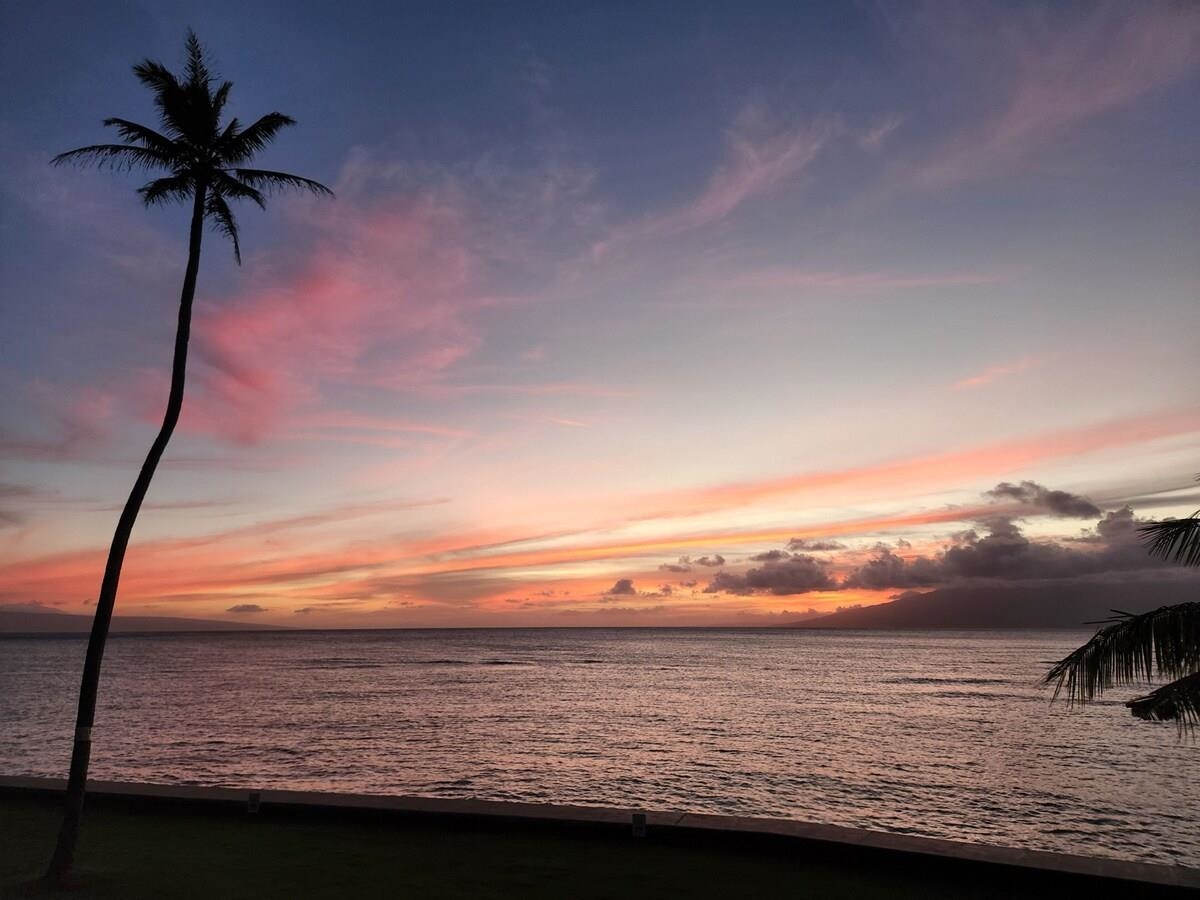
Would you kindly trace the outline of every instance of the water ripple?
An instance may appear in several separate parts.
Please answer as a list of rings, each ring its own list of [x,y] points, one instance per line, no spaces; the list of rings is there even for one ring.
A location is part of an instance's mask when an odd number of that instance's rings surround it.
[[[1200,745],[1177,742],[1174,727],[1134,721],[1117,697],[1076,712],[1051,703],[1037,682],[1045,667],[1088,635],[1058,632],[814,633],[782,631],[518,630],[137,636],[110,639],[91,769],[96,778],[567,803],[780,817],[921,835],[1165,863],[1200,865]],[[85,642],[72,639],[0,640],[0,772],[59,776],[66,770],[73,703]]]

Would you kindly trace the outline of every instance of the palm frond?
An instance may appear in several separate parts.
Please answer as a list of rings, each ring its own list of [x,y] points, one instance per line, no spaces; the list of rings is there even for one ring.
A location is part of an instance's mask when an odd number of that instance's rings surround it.
[[[265,209],[265,199],[262,193],[254,187],[241,182],[224,171],[219,170],[212,175],[211,187],[214,193],[226,198],[245,199],[255,202],[260,208]]]
[[[233,242],[234,256],[237,263],[241,264],[239,233],[236,221],[229,206],[223,197],[214,192],[207,195],[205,203],[205,214],[212,222],[215,228]]]
[[[1138,529],[1150,555],[1163,559],[1182,563],[1187,566],[1200,566],[1200,510],[1185,519],[1170,519],[1150,523]]]
[[[1181,731],[1194,729],[1200,722],[1200,671],[1165,685],[1142,697],[1126,702],[1133,715],[1145,720],[1160,721],[1176,721]]]
[[[182,81],[160,63],[148,59],[134,66],[135,75],[152,90],[163,128],[171,138],[185,139],[196,147],[202,147],[209,142],[217,129],[219,110],[214,110],[212,86],[213,76],[204,61],[202,48],[195,34],[189,29],[186,44],[187,57]]]
[[[94,164],[101,169],[107,166],[115,169],[126,170],[137,168],[147,169],[162,168],[171,169],[173,161],[169,156],[152,148],[121,144],[99,144],[79,148],[57,155],[51,160],[51,164],[57,166],[68,164]]]
[[[187,61],[185,65],[185,74],[190,85],[207,87],[212,80],[212,76],[205,63],[203,49],[194,31],[188,28],[185,43],[187,55]]]
[[[241,123],[237,117],[234,117],[229,120],[217,141],[218,148],[224,148],[239,132]]]
[[[173,91],[178,91],[182,88],[175,75],[161,63],[147,59],[133,66],[133,70],[137,78],[154,93],[156,98]]]
[[[1044,683],[1053,685],[1056,699],[1064,690],[1070,703],[1087,702],[1115,685],[1149,681],[1156,675],[1176,679],[1200,669],[1200,602],[1190,602],[1160,608],[1134,617],[1121,613],[1112,623],[1101,629],[1085,644],[1054,665],[1044,678]]]
[[[104,119],[103,126],[116,128],[122,139],[131,144],[137,143],[168,156],[174,155],[178,149],[171,139],[148,127],[128,120],[113,117]]]
[[[195,34],[189,29],[186,42],[186,60],[183,72],[177,76],[160,63],[147,59],[132,67],[137,79],[151,90],[161,123],[159,131],[123,118],[108,118],[103,124],[116,129],[125,144],[100,144],[78,148],[54,157],[53,164],[80,163],[124,169],[138,168],[167,170],[137,190],[146,206],[191,198],[197,190],[206,191],[204,215],[216,229],[233,241],[235,258],[241,262],[238,228],[230,207],[234,200],[249,200],[265,208],[265,195],[282,189],[301,189],[332,196],[332,192],[319,182],[287,173],[239,167],[270,143],[280,130],[295,123],[291,117],[272,111],[244,129],[237,118],[220,121],[234,84],[219,80],[206,64],[204,50]]]
[[[172,138],[182,137],[183,133],[176,123],[177,117],[176,113],[183,103],[184,89],[173,73],[160,63],[147,59],[133,66],[134,75],[153,92],[154,103],[163,127]]]
[[[316,181],[291,174],[273,171],[243,168],[236,168],[232,170],[242,182],[264,191],[269,194],[281,189],[299,189],[308,190],[315,194],[334,197],[332,190]]]
[[[218,118],[223,110],[227,102],[229,94],[233,86],[232,81],[224,81],[212,94],[212,105],[214,113]]]
[[[146,206],[182,201],[189,199],[195,190],[195,181],[193,177],[186,174],[163,177],[140,187],[137,191]]]
[[[263,116],[243,130],[234,134],[220,149],[221,156],[227,163],[234,164],[245,161],[262,151],[275,137],[282,128],[295,124],[295,120],[281,113],[273,112]]]

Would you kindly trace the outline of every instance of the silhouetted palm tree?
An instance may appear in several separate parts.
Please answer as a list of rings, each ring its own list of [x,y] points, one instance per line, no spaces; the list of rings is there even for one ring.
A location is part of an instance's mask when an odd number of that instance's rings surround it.
[[[186,41],[187,62],[181,78],[159,63],[147,60],[132,67],[137,78],[153,92],[162,131],[120,118],[106,119],[104,125],[115,129],[124,143],[86,146],[54,157],[53,164],[78,163],[165,173],[137,190],[146,205],[191,201],[192,207],[188,258],[182,287],[168,403],[161,427],[151,447],[120,516],[109,551],[90,635],[80,693],[64,820],[46,878],[60,882],[71,866],[83,806],[100,669],[126,548],[140,508],[156,468],[177,423],[182,408],[191,317],[205,221],[231,240],[235,257],[240,264],[238,230],[229,201],[250,200],[264,208],[264,195],[274,190],[296,188],[331,196],[329,189],[315,181],[290,174],[244,167],[294,119],[272,111],[244,129],[235,117],[224,123],[221,116],[233,84],[218,81],[206,66],[200,42],[189,29]]]
[[[1140,615],[1118,612],[1085,644],[1050,668],[1044,682],[1055,685],[1055,698],[1064,690],[1070,703],[1087,702],[1113,686],[1147,681],[1155,677],[1174,679],[1146,695],[1127,702],[1132,714],[1142,719],[1177,722],[1181,731],[1193,729],[1200,721],[1200,601],[1163,607]],[[1200,567],[1200,509],[1190,517],[1151,523],[1139,529],[1152,556]]]

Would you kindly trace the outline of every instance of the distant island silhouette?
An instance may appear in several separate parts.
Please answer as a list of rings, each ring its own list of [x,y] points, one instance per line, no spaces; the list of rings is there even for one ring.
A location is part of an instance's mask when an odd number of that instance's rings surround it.
[[[133,633],[199,631],[285,631],[287,627],[257,623],[158,616],[113,616],[111,628],[113,633]],[[40,611],[10,610],[0,608],[0,634],[87,634],[93,621],[91,615],[70,614],[48,609]]]
[[[1103,583],[1052,581],[1022,585],[968,585],[942,588],[924,592],[908,591],[888,603],[841,610],[827,615],[789,622],[784,627],[811,629],[855,628],[874,629],[975,628],[1085,628],[1111,615],[1114,608],[1135,614],[1190,600],[1195,596],[1197,581],[1191,578],[1165,578],[1124,583]]]

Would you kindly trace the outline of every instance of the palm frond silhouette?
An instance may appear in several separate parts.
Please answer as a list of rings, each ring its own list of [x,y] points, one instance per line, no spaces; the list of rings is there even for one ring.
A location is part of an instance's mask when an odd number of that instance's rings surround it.
[[[1117,611],[1089,641],[1055,664],[1044,677],[1044,683],[1054,685],[1054,697],[1065,694],[1069,704],[1087,703],[1112,688],[1164,678],[1173,680],[1144,696],[1126,702],[1133,715],[1145,720],[1177,722],[1180,732],[1192,732],[1200,720],[1200,602],[1186,602],[1136,615]],[[1138,529],[1151,556],[1193,567],[1200,566],[1200,509],[1190,517],[1149,523]]]

